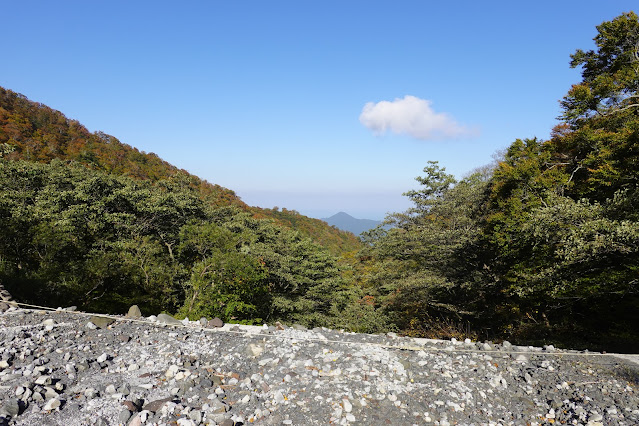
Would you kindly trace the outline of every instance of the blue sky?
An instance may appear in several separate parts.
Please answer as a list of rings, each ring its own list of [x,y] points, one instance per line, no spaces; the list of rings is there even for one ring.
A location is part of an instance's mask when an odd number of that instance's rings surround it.
[[[358,218],[382,219],[386,212],[402,211],[409,206],[402,193],[418,186],[414,179],[431,159],[459,177],[492,161],[492,155],[520,137],[547,138],[560,112],[558,101],[580,77],[579,70],[569,69],[569,55],[579,48],[592,49],[597,25],[637,6],[635,1],[436,2],[420,1],[113,1],[24,1],[3,3],[3,62],[0,68],[0,85],[50,106],[83,123],[90,131],[103,131],[143,151],[150,152],[213,183],[232,189],[248,204],[293,209],[312,217],[326,217],[343,210]]]

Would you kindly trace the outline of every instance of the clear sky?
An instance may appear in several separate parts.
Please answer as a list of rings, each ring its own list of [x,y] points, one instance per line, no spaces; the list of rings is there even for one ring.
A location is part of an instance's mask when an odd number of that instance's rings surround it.
[[[349,0],[295,1],[37,1],[3,1],[0,85],[59,110],[94,131],[101,130],[211,182],[234,190],[247,204],[293,209],[312,217],[326,217],[343,210],[358,218],[382,219],[386,212],[402,211],[409,206],[402,193],[418,186],[414,179],[431,159],[458,177],[492,161],[492,155],[518,138],[547,138],[560,112],[558,101],[580,77],[579,70],[569,69],[569,55],[577,49],[592,49],[597,25],[637,6],[636,1],[457,1],[453,2]]]

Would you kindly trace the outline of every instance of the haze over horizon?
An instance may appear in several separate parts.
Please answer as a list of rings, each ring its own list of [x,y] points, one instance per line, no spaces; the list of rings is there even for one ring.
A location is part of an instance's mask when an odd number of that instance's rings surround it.
[[[449,5],[410,1],[392,4],[378,1],[327,2],[190,2],[183,4],[153,1],[100,3],[77,1],[51,3],[11,2],[4,5],[5,65],[0,73],[0,85],[59,110],[94,131],[103,131],[141,150],[158,154],[161,158],[204,179],[234,190],[246,203],[266,208],[283,207],[319,219],[343,211],[356,218],[382,220],[386,213],[406,210],[410,203],[400,194],[418,186],[414,180],[429,160],[437,161],[458,177],[491,162],[493,154],[518,138],[547,138],[560,112],[559,101],[579,78],[580,71],[569,67],[570,55],[577,49],[592,49],[597,25],[637,6],[634,2],[622,0],[613,2],[575,2],[496,3],[458,2]]]

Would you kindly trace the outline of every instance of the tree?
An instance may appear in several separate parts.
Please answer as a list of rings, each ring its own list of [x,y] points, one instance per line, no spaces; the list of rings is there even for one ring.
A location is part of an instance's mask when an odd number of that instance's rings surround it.
[[[561,102],[564,112],[561,117],[577,127],[587,119],[591,117],[607,115],[616,112],[639,107],[639,96],[637,92],[639,88],[639,18],[634,12],[627,12],[609,22],[603,23],[597,27],[598,33],[594,40],[598,49],[585,52],[579,48],[572,56],[570,65],[573,69],[582,65],[582,82],[573,86]]]
[[[364,234],[364,240],[369,247],[362,252],[361,258],[378,265],[370,269],[370,281],[385,311],[399,328],[409,334],[434,336],[432,330],[445,330],[449,337],[459,337],[456,331],[441,325],[457,323],[475,316],[470,310],[479,305],[477,291],[469,291],[469,284],[477,279],[475,271],[482,275],[481,263],[476,256],[476,245],[481,232],[481,221],[490,170],[481,171],[458,181],[435,162],[430,162],[424,169],[425,175],[415,178],[423,187],[405,193],[415,205],[403,213],[391,214],[384,223],[392,227],[387,230],[380,227]]]

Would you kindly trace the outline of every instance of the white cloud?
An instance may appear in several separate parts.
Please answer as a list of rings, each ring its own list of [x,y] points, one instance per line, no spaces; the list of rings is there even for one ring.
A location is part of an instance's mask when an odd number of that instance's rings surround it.
[[[406,95],[403,99],[397,98],[393,101],[381,101],[376,103],[370,102],[365,104],[359,118],[362,124],[377,134],[383,134],[389,130],[395,133],[404,134],[420,140],[454,139],[464,136],[477,136],[477,129],[471,129],[458,123],[446,113],[436,113],[431,106],[432,102],[409,95]]]

